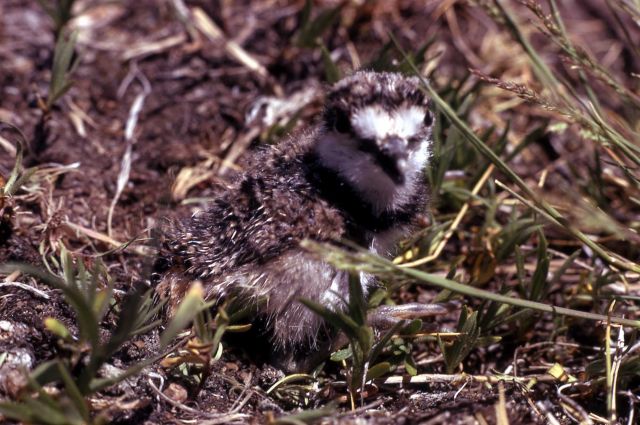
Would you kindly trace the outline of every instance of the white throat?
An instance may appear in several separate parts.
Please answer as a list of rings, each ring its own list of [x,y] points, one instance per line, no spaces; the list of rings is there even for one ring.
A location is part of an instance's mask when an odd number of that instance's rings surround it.
[[[322,165],[335,172],[370,204],[375,215],[379,215],[387,211],[393,211],[409,201],[411,197],[415,192],[415,184],[424,184],[418,180],[429,157],[429,144],[426,140],[416,151],[410,154],[404,184],[396,184],[375,161],[371,155],[362,151],[358,147],[358,141],[346,135],[330,131],[319,134],[315,147],[315,151]]]

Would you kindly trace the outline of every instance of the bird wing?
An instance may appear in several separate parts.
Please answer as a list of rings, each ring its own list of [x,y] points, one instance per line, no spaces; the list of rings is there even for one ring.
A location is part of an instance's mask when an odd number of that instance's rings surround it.
[[[237,190],[230,191],[213,203],[208,209],[177,226],[168,239],[169,255],[178,258],[187,272],[197,278],[207,279],[229,272],[247,263],[265,264],[285,252],[297,248],[300,242],[305,239],[320,241],[339,240],[344,234],[344,221],[340,213],[319,197],[299,173],[293,173],[289,176],[278,174],[278,177],[266,175],[245,177]]]

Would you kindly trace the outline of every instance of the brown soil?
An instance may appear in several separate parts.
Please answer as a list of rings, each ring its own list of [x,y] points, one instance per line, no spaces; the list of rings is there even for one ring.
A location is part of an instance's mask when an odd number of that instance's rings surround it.
[[[167,216],[185,216],[204,204],[196,200],[209,197],[235,173],[220,166],[225,158],[242,165],[242,152],[264,141],[268,126],[259,119],[250,122],[247,115],[262,96],[273,96],[288,99],[308,88],[312,101],[306,102],[296,123],[314,121],[321,104],[321,86],[327,82],[320,49],[296,47],[294,41],[304,2],[254,0],[232,1],[187,1],[189,8],[202,8],[222,30],[265,68],[266,74],[253,70],[230,55],[221,40],[211,41],[182,24],[170,1],[146,0],[131,2],[80,2],[85,20],[76,22],[79,32],[77,51],[80,59],[70,91],[56,104],[46,125],[47,135],[41,148],[32,145],[41,113],[36,101],[47,94],[54,42],[49,18],[35,0],[3,0],[0,4],[0,119],[20,129],[31,146],[26,153],[27,164],[49,169],[32,188],[18,193],[9,222],[0,233],[0,263],[15,261],[42,265],[42,258],[59,251],[60,243],[90,263],[95,255],[116,248],[104,236],[119,242],[142,239],[124,250],[117,250],[102,257],[115,281],[119,300],[127,290],[147,283],[152,257],[139,254],[135,248],[145,244],[152,230]],[[229,421],[261,423],[300,407],[288,399],[265,394],[267,389],[283,375],[271,367],[246,357],[244,349],[231,345],[226,350],[197,396],[192,381],[155,365],[142,374],[95,396],[90,405],[106,414],[113,423],[176,423],[180,420],[206,421],[242,405]],[[415,49],[433,37],[444,50],[437,75],[452,79],[464,75],[471,64],[465,59],[466,48],[479,53],[484,27],[463,5],[455,8],[458,23],[441,14],[441,2],[396,1],[364,7],[346,6],[342,23],[325,34],[323,41],[343,71],[351,70],[355,50],[363,66],[376,57],[393,32],[403,45]],[[332,416],[335,422],[354,423],[360,418],[373,423],[472,423],[481,416],[495,421],[495,407],[503,389],[510,423],[544,423],[544,417],[534,414],[529,402],[555,399],[555,386],[540,386],[531,394],[516,386],[419,384],[403,386],[383,386],[363,403],[372,405],[352,413],[346,403],[338,404]],[[19,279],[44,291],[49,298],[17,287],[0,287],[0,351],[28,360],[13,363],[32,367],[57,355],[61,349],[55,337],[44,329],[43,318],[55,317],[74,330],[74,316],[59,294],[36,281]],[[130,174],[115,206],[110,236],[107,219],[127,149],[125,129],[138,96],[145,100],[133,132]],[[157,345],[157,332],[130,341],[110,363],[122,368],[149,356]],[[467,362],[470,374],[504,369],[513,359],[513,348],[506,345],[503,352],[473,354]],[[15,369],[0,368],[1,395],[14,397],[22,382]],[[347,394],[344,389],[326,387],[303,407],[320,407]],[[16,158],[0,145],[0,175],[8,176]],[[161,398],[150,385],[161,386],[157,376],[164,376],[163,390],[175,383],[168,398]],[[15,131],[5,130],[0,135],[14,144],[19,138]],[[451,27],[467,31],[463,38],[468,45],[461,45]],[[185,389],[190,397],[185,401],[175,401]],[[110,314],[103,331],[113,330]],[[410,299],[421,297],[418,291],[403,295]],[[495,70],[507,58],[496,56]],[[339,372],[334,366],[327,368],[328,377]],[[190,184],[182,191],[175,181]],[[339,2],[325,1],[323,8]],[[183,178],[187,170],[197,175]],[[530,172],[524,162],[523,176]],[[436,344],[422,347],[428,352]]]

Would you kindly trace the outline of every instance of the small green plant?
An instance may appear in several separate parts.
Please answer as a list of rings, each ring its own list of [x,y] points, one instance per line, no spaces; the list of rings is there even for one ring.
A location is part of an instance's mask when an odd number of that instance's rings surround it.
[[[229,326],[229,317],[224,309],[220,307],[214,321],[212,319],[210,310],[207,305],[207,308],[201,309],[195,317],[193,325],[194,335],[186,344],[184,348],[177,350],[165,358],[161,363],[164,367],[171,368],[180,368],[186,375],[196,378],[197,384],[196,395],[200,392],[207,379],[210,375],[212,362],[218,360],[222,353],[222,349],[221,338]]]
[[[190,312],[197,311],[193,320],[193,330],[191,338],[184,344],[171,352],[161,361],[161,365],[183,377],[188,377],[196,382],[193,398],[199,394],[211,373],[212,364],[219,360],[223,353],[222,337],[227,332],[246,332],[251,328],[251,324],[239,323],[253,310],[253,306],[241,305],[232,297],[222,305],[218,307],[216,315],[212,317],[211,309],[214,303],[210,302],[206,303],[197,298],[193,298],[192,302],[182,303],[175,317],[182,315],[184,320],[177,321],[168,328],[172,331],[166,334],[167,339],[160,340],[164,347],[170,341],[169,336],[174,335],[185,327],[191,321]]]
[[[23,165],[23,156],[24,152],[23,148],[23,144],[26,139],[20,130],[15,127],[8,124],[0,122],[0,126],[9,126],[20,135],[21,139],[16,145],[16,158],[13,168],[8,177],[0,186],[0,209],[4,206],[6,201],[16,193],[19,189],[33,174],[37,170],[34,168],[29,168],[25,169]]]
[[[57,357],[40,364],[28,376],[28,387],[23,389],[20,401],[0,403],[0,413],[9,418],[28,423],[51,424],[106,424],[107,418],[99,413],[91,412],[87,397],[139,373],[143,368],[162,357],[162,353],[130,366],[115,376],[103,376],[102,369],[117,351],[136,335],[150,331],[160,325],[160,321],[154,319],[162,305],[152,303],[150,292],[143,294],[135,292],[129,294],[121,300],[116,300],[113,293],[114,282],[101,261],[97,259],[89,270],[81,259],[75,259],[63,246],[59,258],[49,258],[50,267],[61,271],[57,275],[30,265],[18,264],[4,264],[0,271],[6,273],[19,270],[38,279],[52,288],[61,291],[65,300],[75,314],[77,333],[52,316],[44,320],[45,328],[58,337],[61,350]],[[201,311],[205,304],[197,287],[188,293],[174,318],[162,335],[160,348],[164,349],[180,330]],[[116,315],[115,328],[105,340],[101,335],[101,324],[111,310]],[[62,389],[54,396],[47,392],[46,388],[53,385]]]
[[[67,24],[73,17],[73,9],[75,0],[37,0],[40,5],[51,18],[54,26],[54,36],[55,40],[58,40]]]
[[[348,374],[348,387],[353,407],[358,394],[362,391],[367,381],[383,375],[390,370],[391,364],[385,361],[376,362],[393,335],[406,325],[406,321],[400,321],[376,341],[374,337],[374,331],[367,321],[367,315],[368,305],[365,299],[360,281],[357,274],[351,274],[349,281],[349,297],[346,312],[336,312],[320,304],[307,300],[300,301],[345,335],[349,342],[348,348],[337,352],[331,358],[335,361],[343,361],[349,359],[351,364]]]
[[[12,221],[15,207],[13,197],[23,184],[27,182],[33,175],[36,170],[35,168],[29,168],[25,169],[23,165],[23,147],[25,139],[24,136],[20,130],[8,124],[0,122],[0,127],[7,126],[18,133],[20,139],[16,145],[16,157],[14,165],[7,179],[0,175],[0,243],[10,235],[13,229]]]
[[[346,3],[342,2],[335,7],[320,11],[313,19],[312,12],[313,4],[311,0],[306,0],[300,18],[300,27],[295,38],[297,47],[312,48],[321,44],[321,38],[323,34],[340,20],[341,16],[341,12]]]
[[[77,38],[77,33],[67,31],[68,22],[73,18],[73,9],[75,0],[38,0],[39,4],[52,19],[55,45],[53,51],[52,67],[48,93],[44,98],[38,97],[38,107],[42,113],[36,125],[33,137],[32,148],[33,160],[38,161],[38,156],[47,146],[49,135],[48,124],[51,118],[52,109],[58,100],[71,88],[72,84],[70,77],[78,63],[78,58],[75,50]]]
[[[70,75],[75,69],[78,64],[78,59],[75,55],[75,49],[77,38],[77,33],[73,32],[67,36],[60,37],[56,43],[51,73],[51,80],[49,86],[49,91],[44,106],[48,112],[53,106],[72,86],[72,82],[70,79]]]
[[[476,348],[482,330],[478,326],[478,312],[471,312],[466,308],[462,308],[456,331],[461,335],[450,345],[446,345],[440,337],[438,340],[445,362],[447,373],[453,373],[456,369],[473,349]]]
[[[325,78],[328,83],[334,83],[342,78],[342,73],[337,65],[331,57],[331,53],[323,41],[324,34],[331,28],[338,24],[341,19],[341,13],[347,3],[341,2],[335,7],[322,10],[312,19],[313,5],[312,0],[306,0],[300,16],[299,28],[294,38],[295,47],[306,49],[320,49],[324,68]]]
[[[32,145],[33,153],[36,159],[41,152],[45,149],[48,143],[49,133],[48,123],[51,119],[52,109],[56,103],[72,86],[72,81],[70,77],[78,63],[78,59],[75,53],[75,49],[77,34],[73,33],[66,36],[63,35],[58,38],[55,46],[48,93],[45,99],[38,99],[38,106],[41,112],[41,116],[35,128]]]

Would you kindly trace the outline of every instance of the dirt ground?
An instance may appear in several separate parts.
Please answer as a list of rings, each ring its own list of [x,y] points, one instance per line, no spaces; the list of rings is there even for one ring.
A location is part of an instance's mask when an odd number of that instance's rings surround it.
[[[180,1],[144,0],[125,2],[78,1],[76,21],[78,65],[72,75],[73,85],[55,106],[47,123],[43,146],[26,149],[26,165],[39,165],[38,183],[24,186],[0,232],[0,262],[25,262],[42,267],[44,258],[59,252],[61,244],[90,264],[97,254],[113,250],[102,257],[115,284],[117,300],[131,288],[147,285],[153,256],[141,251],[163,218],[187,216],[204,204],[241,169],[247,152],[280,136],[270,130],[275,122],[299,126],[317,119],[327,79],[321,48],[296,46],[304,2],[267,0],[219,1],[185,1],[190,14],[204,13],[221,32],[207,34],[180,17]],[[111,423],[265,423],[304,409],[321,408],[332,402],[326,423],[461,423],[497,423],[502,399],[510,423],[546,423],[546,410],[564,423],[572,423],[558,406],[555,383],[538,383],[530,392],[520,384],[450,383],[380,384],[355,412],[346,403],[344,387],[329,384],[341,379],[338,365],[326,366],[324,384],[306,401],[289,394],[267,394],[267,389],[285,375],[246,353],[246,349],[230,340],[197,396],[192,381],[155,363],[138,375],[91,398],[91,409],[104,413]],[[340,21],[323,34],[323,43],[344,74],[376,59],[392,34],[411,52],[433,39],[427,54],[438,57],[436,77],[453,81],[466,75],[470,67],[496,72],[516,68],[506,47],[504,52],[482,40],[487,28],[467,2],[397,0],[389,2],[345,2]],[[37,100],[48,92],[54,43],[51,19],[35,0],[3,0],[0,4],[0,121],[13,124],[32,144],[41,115]],[[0,287],[0,351],[10,352],[28,368],[55,357],[61,348],[58,339],[44,328],[43,318],[54,317],[75,330],[73,314],[60,295],[40,282],[20,278],[40,292],[12,286]],[[503,370],[513,361],[516,346],[508,343],[473,353],[465,362],[465,371],[474,375]],[[131,340],[109,363],[121,369],[156,352],[158,331]],[[0,151],[0,175],[8,176],[14,164],[18,131],[4,126]],[[20,389],[18,370],[0,366],[1,397],[12,398]],[[545,155],[543,143],[514,164],[524,178],[538,171],[530,166]],[[438,373],[436,342],[425,342],[417,350],[437,365],[424,370]],[[399,295],[402,300],[429,299],[437,292],[413,288]],[[469,117],[477,131],[489,126],[482,113]],[[341,3],[327,0],[317,3],[314,14]],[[586,1],[579,14],[598,19]],[[595,338],[592,331],[585,328],[582,342]],[[114,328],[109,315],[104,325],[105,334]],[[444,326],[455,324],[456,316],[441,319]],[[113,249],[130,240],[136,241],[125,249]],[[548,333],[552,321],[537,325]],[[524,118],[515,128],[531,125]],[[562,149],[579,151],[568,143]]]

